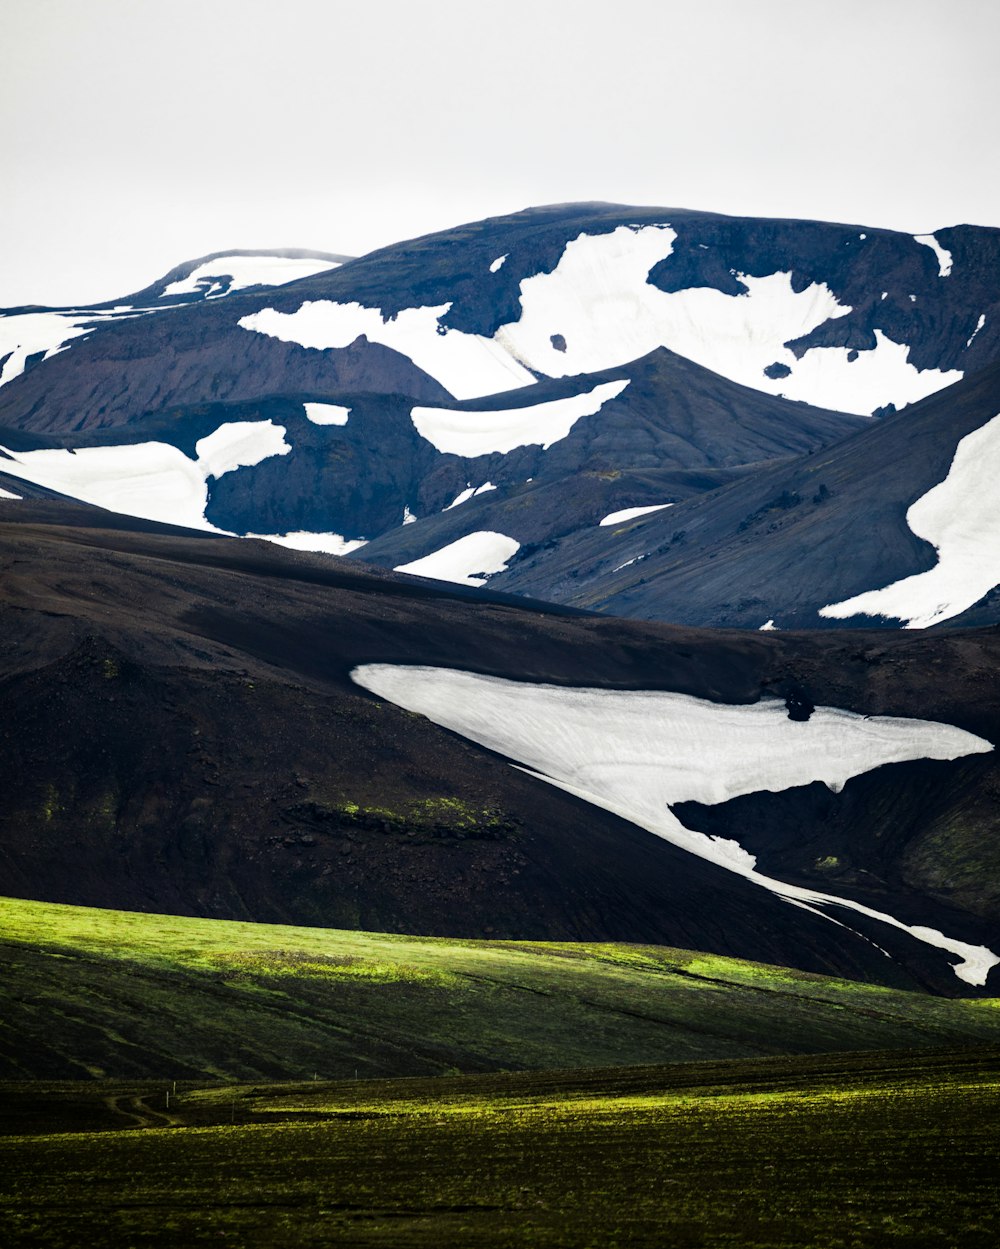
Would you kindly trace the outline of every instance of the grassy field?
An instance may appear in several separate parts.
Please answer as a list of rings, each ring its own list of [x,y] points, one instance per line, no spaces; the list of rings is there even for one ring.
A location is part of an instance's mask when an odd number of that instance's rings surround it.
[[[739,1246],[744,1248],[995,1245],[1000,1137],[1000,1050],[996,1048],[772,1059],[663,1067],[269,1086],[179,1086],[168,1108],[163,1086],[98,1082],[5,1085],[0,1133],[45,1123],[47,1133],[0,1137],[0,1240],[3,1244],[106,1247],[195,1244],[409,1246]]]
[[[561,1067],[610,1066],[745,1058],[773,1054],[1000,1043],[1000,1012],[991,1001],[951,1001],[674,949],[619,945],[522,943],[420,938],[128,913],[0,899],[0,1077],[9,1079],[144,1078],[239,1080],[413,1076]]]

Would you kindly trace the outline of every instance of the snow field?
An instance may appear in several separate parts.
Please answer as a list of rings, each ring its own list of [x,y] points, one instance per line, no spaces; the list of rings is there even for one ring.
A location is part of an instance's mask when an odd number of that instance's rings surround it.
[[[627,379],[600,384],[587,392],[520,408],[481,412],[459,411],[427,407],[413,407],[410,418],[418,433],[439,451],[470,458],[493,453],[505,454],[520,446],[539,445],[545,450],[568,435],[573,426],[581,417],[597,413],[606,402],[622,393],[630,383]]]
[[[287,454],[293,449],[285,440],[286,429],[269,420],[253,422],[232,422],[221,425],[213,433],[198,441],[195,448],[198,464],[205,476],[219,477],[238,468],[253,466],[270,457]]]
[[[902,620],[908,629],[927,628],[957,615],[974,604],[1000,582],[1000,510],[997,506],[996,484],[1000,476],[1000,414],[960,440],[946,478],[910,505],[905,518],[911,531],[936,547],[938,560],[933,568],[820,609],[819,616],[843,620],[861,614]]]
[[[351,410],[351,408],[338,405],[322,403],[304,403],[304,408],[307,419],[314,424],[322,426],[343,426],[347,424]]]
[[[467,535],[424,557],[396,567],[394,571],[411,574],[468,586],[483,586],[489,575],[505,571],[507,563],[520,548],[520,542],[494,531],[478,531]]]
[[[471,498],[484,493],[496,490],[497,487],[492,482],[487,482],[478,487],[474,487],[469,483],[456,497],[451,504],[447,505],[442,511],[450,510],[466,502]]]
[[[926,927],[906,925],[889,915],[836,896],[779,882],[757,871],[755,858],[734,841],[685,829],[670,807],[689,799],[711,805],[760,790],[775,792],[819,780],[837,792],[849,778],[889,763],[921,758],[952,759],[994,749],[986,740],[947,724],[888,717],[864,717],[832,708],[817,708],[808,721],[792,721],[777,700],[748,705],[719,705],[679,693],[569,688],[527,684],[445,669],[374,664],[357,667],[351,677],[365,689],[510,758],[533,775],[620,816],[678,846],[810,910],[830,906],[852,910],[908,932],[912,937],[956,955],[955,974],[970,984],[982,984],[1000,958],[990,950],[958,941]]]
[[[619,510],[605,516],[599,523],[599,527],[604,527],[634,519],[640,516],[653,513],[664,509],[673,506],[673,502],[665,504],[635,507]]]
[[[972,343],[985,324],[986,319],[985,314],[981,314],[978,319],[977,324],[972,334],[966,344],[966,349],[971,348]]]
[[[459,399],[485,396],[532,384],[534,372],[553,378],[589,373],[629,363],[663,346],[741,384],[823,407],[865,415],[892,402],[898,409],[962,378],[962,370],[918,370],[908,362],[909,348],[878,331],[876,348],[856,354],[845,348],[812,348],[799,359],[785,346],[829,320],[851,313],[822,282],[794,292],[789,272],[761,276],[736,275],[748,290],[734,296],[706,286],[665,293],[648,283],[650,269],[670,256],[677,233],[669,225],[621,226],[606,234],[581,235],[567,243],[556,268],[521,280],[519,319],[500,327],[492,339],[445,328],[439,323],[452,304],[403,310],[393,318],[357,303],[307,302],[291,315],[267,309],[238,321],[241,327],[318,349],[345,347],[362,336],[401,352]],[[768,378],[763,371],[774,362],[792,370],[785,378]]]
[[[6,490],[0,487],[0,499],[15,500],[22,500],[22,496]]]
[[[103,311],[38,312],[0,315],[0,359],[6,358],[0,371],[0,386],[23,373],[28,358],[43,351],[45,360],[56,354],[73,339],[90,333],[102,317],[116,318],[121,313],[139,315],[133,309],[123,308]]]
[[[206,286],[214,287],[208,297],[213,298],[241,289],[257,285],[276,286],[339,267],[337,262],[308,257],[292,258],[270,255],[227,255],[203,262],[183,278],[166,286],[160,297],[197,293]]]
[[[239,319],[239,327],[318,350],[347,347],[362,337],[390,348],[409,358],[417,367],[442,384],[457,400],[504,392],[534,383],[535,377],[490,339],[444,328],[439,322],[452,305],[404,309],[395,316],[384,317],[380,310],[357,303],[340,304],[331,300],[305,301],[296,312],[286,314],[269,308]]]
[[[294,531],[284,535],[248,533],[243,537],[266,541],[295,550],[327,554],[341,557],[367,544],[365,539],[348,539],[340,534],[303,531]]]
[[[950,274],[953,266],[952,254],[940,245],[933,234],[914,236],[916,242],[926,246],[933,250],[937,258],[939,267],[939,277],[945,277]]]
[[[286,454],[292,449],[284,440],[285,428],[267,421],[226,423],[195,445],[198,458],[193,460],[169,444],[157,442],[113,446],[16,452],[1,448],[12,459],[2,462],[5,472],[113,512],[190,528],[225,533],[204,519],[208,498],[208,478],[254,464],[273,455]]]

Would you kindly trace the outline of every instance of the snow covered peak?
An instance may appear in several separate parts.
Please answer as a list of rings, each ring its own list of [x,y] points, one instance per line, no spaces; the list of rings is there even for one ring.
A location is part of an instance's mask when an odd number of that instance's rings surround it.
[[[246,288],[260,286],[277,286],[338,267],[342,261],[331,256],[234,252],[212,256],[194,264],[184,275],[165,285],[160,293],[160,299],[184,295],[198,295],[205,298],[216,298]]]

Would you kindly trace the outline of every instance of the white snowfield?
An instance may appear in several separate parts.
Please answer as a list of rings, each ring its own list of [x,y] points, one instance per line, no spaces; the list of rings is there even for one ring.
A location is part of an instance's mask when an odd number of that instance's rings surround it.
[[[417,560],[396,567],[394,571],[416,575],[468,586],[483,586],[489,575],[505,571],[507,563],[520,548],[520,543],[505,535],[492,531],[475,531]]]
[[[967,983],[981,985],[1000,958],[989,949],[953,939],[927,927],[907,925],[891,916],[845,898],[783,883],[758,872],[755,858],[734,841],[685,829],[670,807],[685,800],[714,805],[744,794],[785,789],[822,780],[836,793],[848,779],[888,763],[924,758],[949,760],[994,749],[986,740],[947,724],[890,717],[868,718],[833,708],[817,708],[807,722],[792,721],[777,700],[749,705],[720,705],[679,693],[569,688],[527,684],[447,669],[374,664],[356,667],[351,678],[365,689],[516,761],[533,775],[632,822],[683,849],[742,876],[791,903],[824,916],[824,906],[851,910],[902,930],[955,956],[954,973]]]
[[[619,523],[626,522],[644,515],[654,513],[669,507],[673,506],[673,502],[664,504],[633,507],[616,511],[605,516],[599,523],[599,527],[604,527]]]
[[[788,271],[762,276],[735,275],[748,290],[735,296],[705,286],[666,293],[648,283],[651,268],[670,257],[677,234],[669,224],[619,227],[606,234],[582,235],[567,243],[555,269],[521,280],[519,319],[500,327],[492,339],[446,328],[439,322],[452,305],[404,309],[395,318],[357,303],[307,302],[290,315],[269,308],[239,320],[240,327],[317,349],[344,348],[362,336],[401,352],[459,399],[480,397],[532,384],[536,372],[551,378],[589,373],[629,363],[663,346],[743,385],[821,406],[866,415],[890,403],[900,408],[961,379],[963,370],[919,370],[908,362],[909,348],[879,332],[875,348],[854,353],[845,348],[811,348],[799,360],[785,344],[809,333],[827,321],[851,313],[822,282],[794,292]],[[776,362],[791,370],[784,378],[768,378],[763,371]]]
[[[22,500],[22,496],[6,490],[0,487],[0,498],[10,500]],[[2,461],[0,461],[0,468],[2,468]]]
[[[977,324],[966,344],[966,349],[971,348],[972,343],[984,326],[986,321],[985,314],[981,314],[978,319]]]
[[[4,361],[0,373],[0,386],[23,374],[28,357],[45,352],[44,360],[54,356],[74,339],[92,332],[103,319],[114,320],[142,315],[152,310],[121,306],[110,309],[98,310],[78,310],[0,314],[0,360]]]
[[[544,450],[566,437],[579,418],[597,413],[605,403],[622,393],[630,383],[625,379],[601,384],[585,392],[520,408],[484,412],[454,410],[426,407],[413,407],[410,418],[418,433],[439,451],[470,458],[493,453],[505,454],[521,446],[541,445]]]
[[[509,253],[498,257],[492,261],[489,267],[489,271],[496,274],[503,265],[508,257]]]
[[[477,496],[484,493],[493,491],[497,488],[492,482],[487,482],[477,487],[473,487],[471,483],[467,483],[466,488],[461,491],[451,503],[441,510],[445,511],[450,510],[466,502],[473,497]]]
[[[187,276],[166,286],[160,297],[197,293],[204,288],[209,288],[208,298],[213,298],[252,286],[276,286],[339,267],[339,262],[312,257],[291,258],[272,255],[227,255],[204,262],[191,271]]]
[[[318,350],[348,347],[362,337],[371,343],[379,343],[409,358],[417,367],[442,384],[457,399],[468,399],[501,392],[532,384],[536,378],[489,338],[442,327],[440,322],[452,305],[404,309],[395,316],[384,316],[380,309],[358,304],[322,300],[304,302],[297,311],[287,314],[268,308],[239,320],[240,327]]]
[[[321,403],[304,403],[304,408],[307,419],[314,424],[322,426],[343,426],[347,424],[351,410],[351,408],[340,405]]]
[[[267,541],[295,550],[319,553],[341,557],[367,544],[365,539],[349,539],[340,534],[304,531],[294,531],[283,535],[248,533],[243,537]]]
[[[268,420],[253,422],[232,422],[221,425],[213,433],[198,441],[195,448],[198,464],[206,476],[218,477],[242,467],[254,466],[267,458],[288,454],[293,448],[285,441],[285,428]]]
[[[1000,414],[960,440],[946,478],[911,505],[905,517],[911,532],[931,543],[937,550],[937,563],[933,568],[820,609],[819,615],[837,620],[863,615],[900,619],[908,629],[926,628],[960,614],[1000,583],[1000,509],[996,485],[1000,477]]]
[[[0,447],[12,459],[0,461],[4,472],[113,512],[185,527],[224,533],[205,519],[209,478],[257,463],[273,455],[287,454],[292,448],[284,441],[285,428],[267,421],[226,423],[196,444],[197,460],[168,444],[157,442],[66,450],[62,449],[19,452]]]
[[[914,235],[915,241],[932,249],[938,260],[940,277],[945,277],[950,275],[953,265],[952,254],[946,249],[942,247],[933,234],[927,235]]]

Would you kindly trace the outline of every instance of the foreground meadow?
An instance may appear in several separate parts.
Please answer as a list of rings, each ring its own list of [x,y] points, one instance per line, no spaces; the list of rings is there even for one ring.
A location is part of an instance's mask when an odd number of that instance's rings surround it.
[[[969,1049],[897,1054],[856,1054],[651,1067],[386,1081],[223,1086],[109,1083],[9,1084],[4,1087],[0,1167],[5,1177],[0,1233],[3,1244],[105,1247],[188,1244],[414,1246],[743,1246],[992,1245],[995,1241],[1000,1140],[1000,1050]]]

